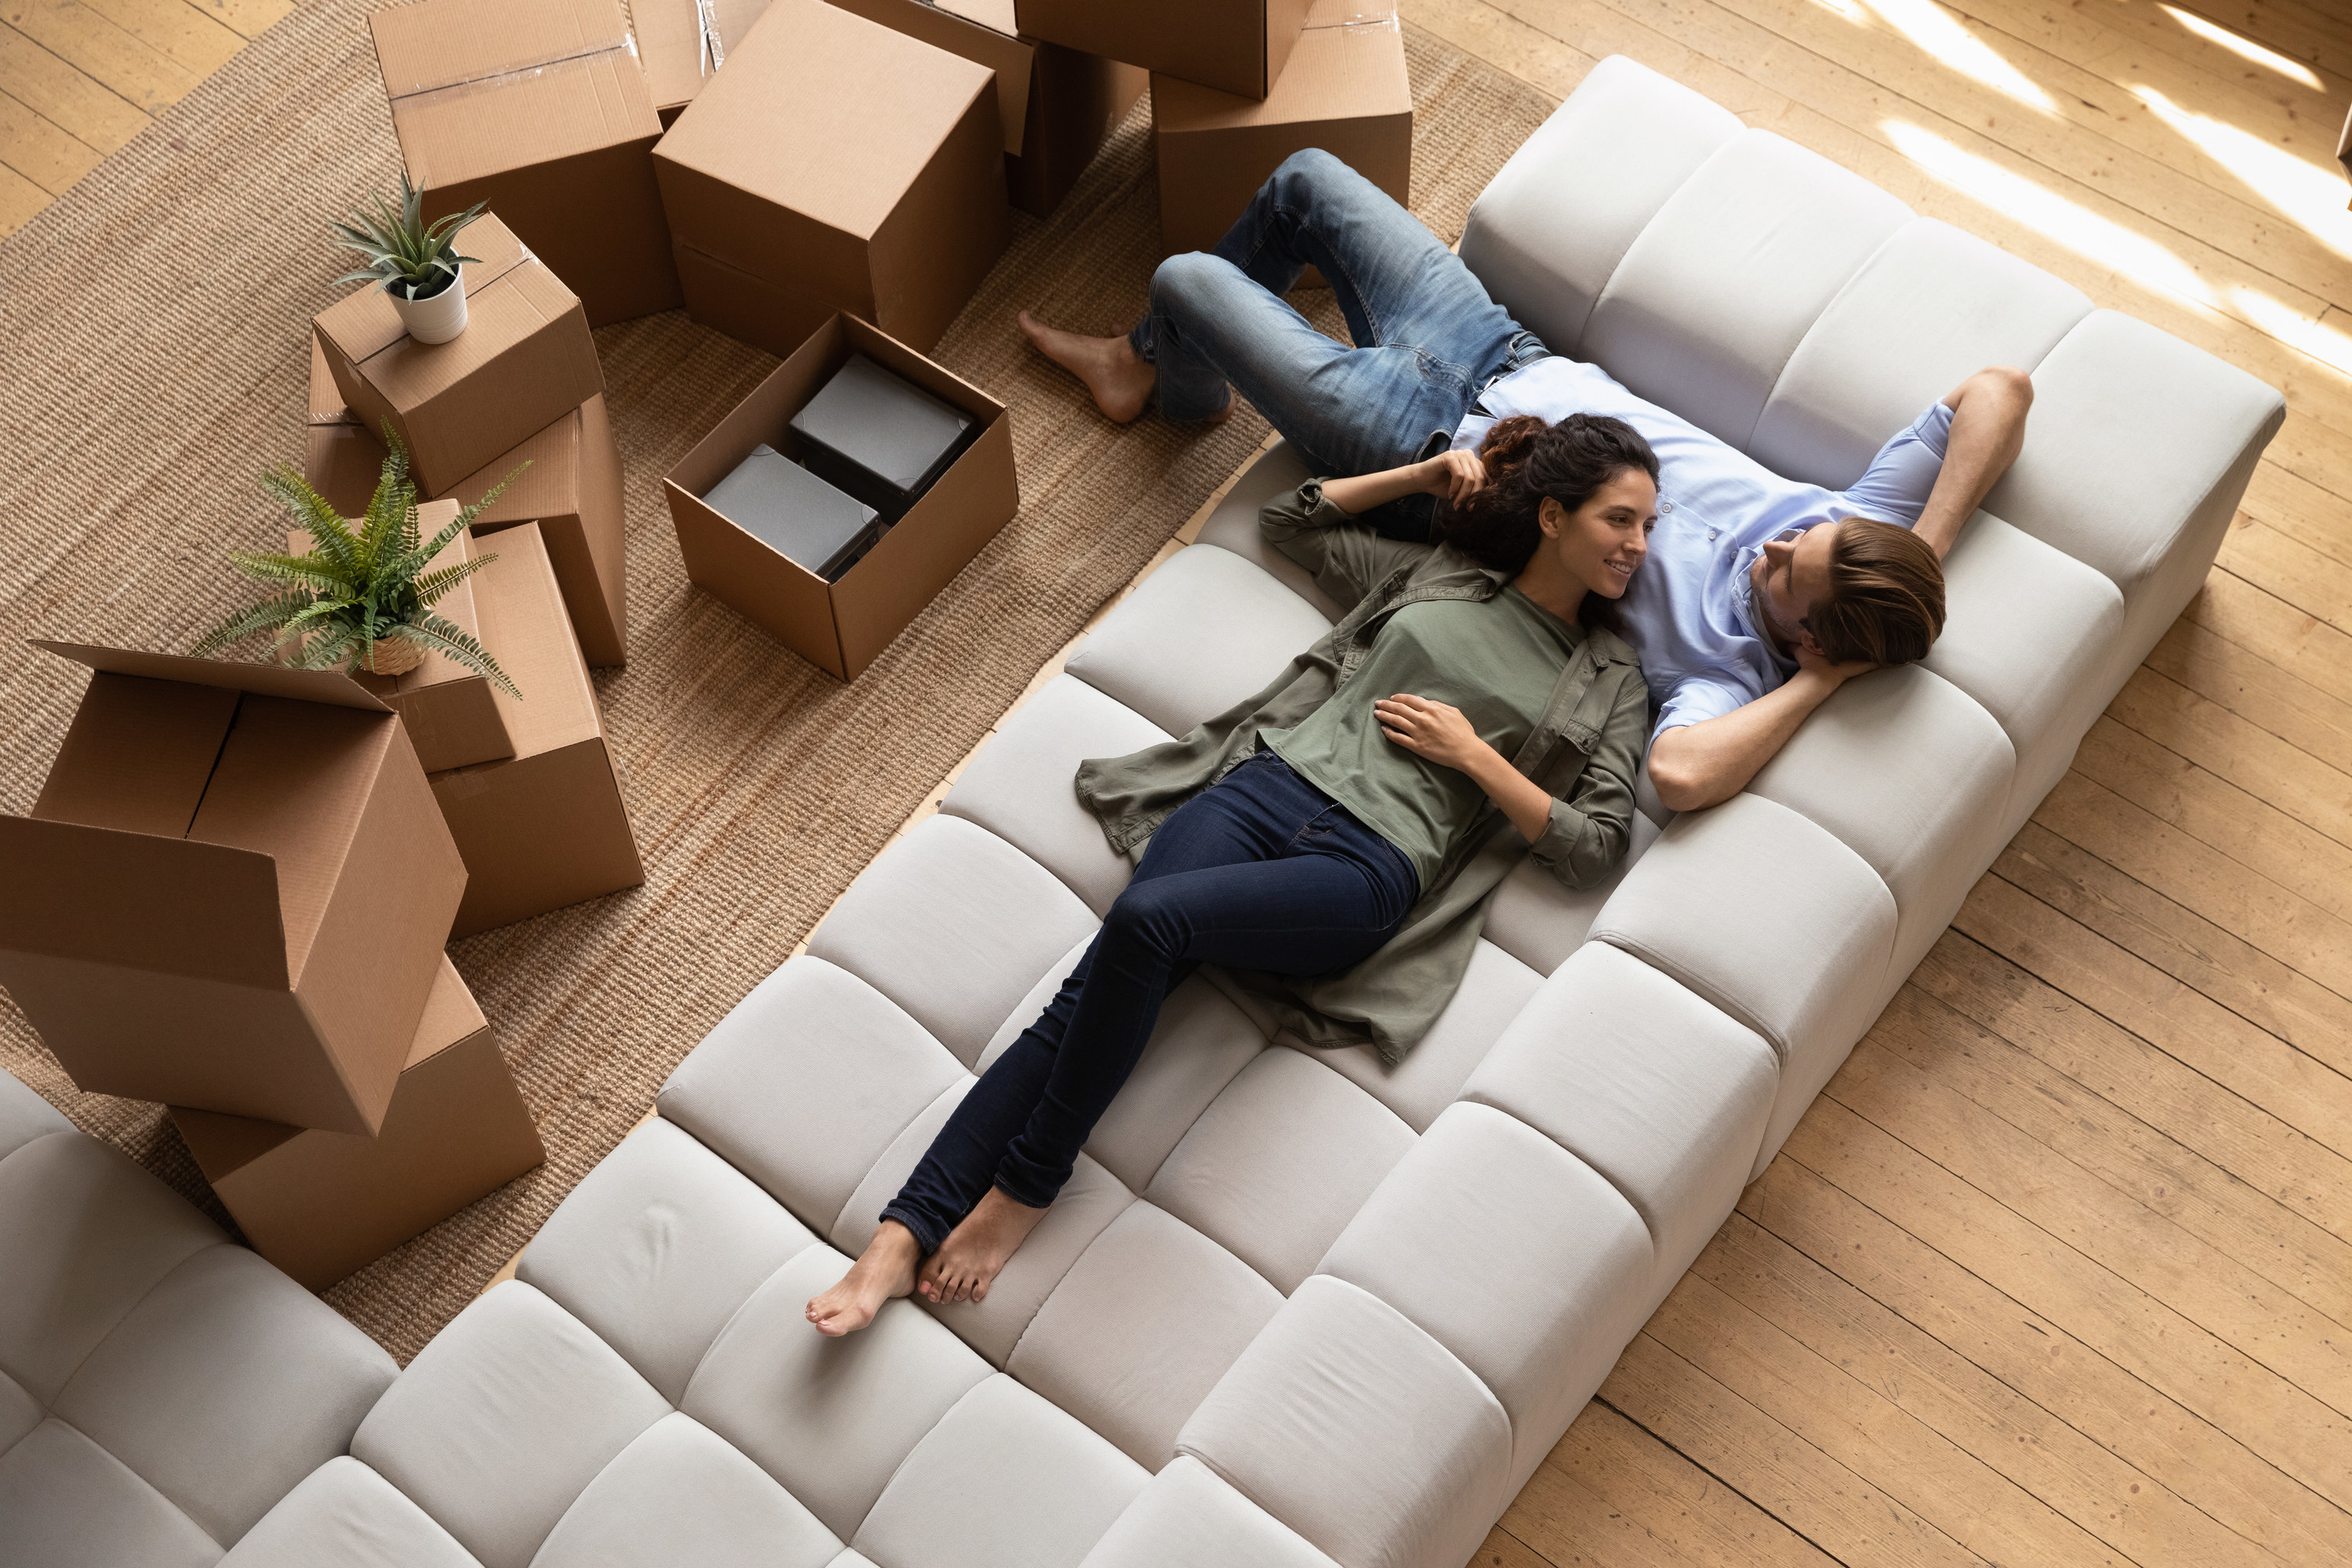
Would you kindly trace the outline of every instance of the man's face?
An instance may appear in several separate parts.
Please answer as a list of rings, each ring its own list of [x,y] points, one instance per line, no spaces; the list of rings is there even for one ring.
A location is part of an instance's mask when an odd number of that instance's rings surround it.
[[[1755,581],[1769,616],[1781,634],[1798,639],[1804,620],[1814,604],[1829,597],[1834,538],[1843,522],[1834,521],[1813,526],[1792,538],[1766,541],[1755,570]]]

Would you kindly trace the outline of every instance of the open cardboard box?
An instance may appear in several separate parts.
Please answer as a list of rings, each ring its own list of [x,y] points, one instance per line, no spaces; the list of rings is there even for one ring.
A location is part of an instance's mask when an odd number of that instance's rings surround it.
[[[455,968],[443,957],[379,1133],[372,1138],[174,1107],[168,1111],[204,1174],[257,1252],[302,1285],[321,1290],[543,1161],[543,1147],[491,1030]]]
[[[521,693],[520,700],[492,690],[516,749],[513,757],[433,773],[429,785],[470,875],[451,935],[466,936],[643,883],[645,877],[601,715],[539,524],[523,522],[485,542],[499,558],[473,578],[485,641]]]
[[[667,128],[726,60],[728,50],[740,43],[769,5],[765,0],[632,0],[631,14],[635,28],[635,39],[655,110],[663,127]]]
[[[350,678],[400,714],[422,767],[428,772],[513,755],[514,748],[487,677],[473,672],[435,649],[415,668],[396,677],[358,673]],[[434,606],[434,611],[479,640],[482,635],[472,581],[460,582]],[[459,504],[453,500],[421,503],[417,509],[420,537],[428,540],[457,517]],[[461,564],[478,553],[463,531],[427,564],[430,571]],[[307,531],[292,531],[287,535],[288,552],[299,555],[310,551],[314,541]]]
[[[1276,170],[1291,154],[1311,147],[1329,152],[1402,205],[1409,203],[1413,114],[1402,37],[1392,8],[1368,6],[1356,0],[1318,0],[1281,77],[1261,101],[1163,76],[1151,79],[1163,247],[1169,254],[1213,249]],[[1311,267],[1301,283],[1323,282]]]
[[[1283,74],[1305,22],[1311,0],[1014,0],[1017,30],[1029,36],[1243,97],[1262,100]]]
[[[405,164],[432,219],[485,200],[583,301],[587,323],[597,326],[675,307],[681,301],[649,153],[662,128],[626,23],[615,0],[427,0],[374,11],[368,19]]]
[[[689,578],[819,667],[846,680],[864,670],[1012,517],[1020,504],[1005,405],[866,322],[839,313],[803,343],[666,476],[665,489]],[[926,493],[837,581],[827,583],[712,510],[700,499],[762,442],[792,458],[800,455],[789,421],[855,353],[860,353],[972,416],[979,431]]]
[[[625,522],[622,468],[605,402],[599,394],[451,487],[445,497],[465,506],[476,503],[499,480],[514,476],[508,487],[477,519],[470,531],[478,540],[528,521],[539,522],[583,651],[590,666],[619,666],[626,661]],[[344,405],[314,336],[305,460],[306,478],[346,516],[364,511],[386,454],[384,447]]]
[[[1018,35],[1012,0],[831,0],[834,5],[994,70],[1004,142],[1008,196],[1013,205],[1037,216],[1046,216],[1076,183],[1110,129],[1142,93],[1149,75],[1140,68]]]
[[[775,0],[654,150],[687,304],[697,320],[783,355],[837,309],[864,318],[920,349],[936,343],[1011,239],[996,84],[989,68],[818,0]]]
[[[342,674],[40,641],[35,645],[95,671],[29,817],[0,816],[0,980],[80,1089],[371,1136],[382,1124],[467,879],[403,724],[386,702]]]
[[[408,336],[390,300],[373,283],[363,286],[315,319],[315,332],[338,394],[369,433],[389,422],[406,447],[421,493],[441,495],[604,389],[601,370],[580,300],[491,213],[461,230],[461,249],[482,258],[465,267],[469,324],[458,337],[443,344],[422,344]]]

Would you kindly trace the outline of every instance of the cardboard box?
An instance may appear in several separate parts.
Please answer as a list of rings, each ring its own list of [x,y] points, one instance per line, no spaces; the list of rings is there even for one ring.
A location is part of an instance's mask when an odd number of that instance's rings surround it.
[[[1265,98],[1285,71],[1305,22],[1311,0],[1014,0],[1017,28],[1023,34],[1225,92],[1254,99]]]
[[[638,49],[653,103],[662,127],[667,128],[724,62],[728,49],[741,40],[768,6],[766,0],[632,0],[631,10]]]
[[[583,301],[589,324],[600,325],[676,307],[681,300],[649,153],[662,128],[617,0],[426,0],[375,12],[368,19],[407,170],[433,218],[485,201]]]
[[[306,1288],[321,1290],[542,1162],[544,1150],[488,1025],[456,970],[444,956],[380,1131],[373,1139],[171,1106],[170,1114],[202,1171],[256,1251]]]
[[[365,1135],[381,1126],[466,885],[466,873],[402,723],[387,704],[342,674],[37,641],[35,645],[96,671],[29,817],[0,816],[0,980],[80,1089]]]
[[[1049,214],[1082,174],[1109,130],[1142,93],[1149,75],[1139,68],[1018,35],[1011,0],[832,0],[832,4],[994,70],[1005,147],[1008,197],[1014,205],[1041,217]]]
[[[859,316],[921,349],[934,344],[982,281],[1011,237],[995,84],[987,68],[816,0],[776,0],[654,151],[688,308],[698,319],[782,355],[837,310]]]
[[[360,673],[350,678],[400,714],[421,766],[427,772],[513,755],[513,747],[487,677],[474,672],[437,651],[427,651],[423,663],[398,677]],[[434,611],[480,641],[482,635],[471,579],[459,584],[434,605]],[[422,502],[418,508],[420,537],[428,540],[457,517],[459,507],[456,501]],[[458,565],[477,555],[468,534],[462,532],[428,563],[428,571]],[[287,534],[287,552],[299,555],[310,552],[314,540],[306,530]]]
[[[421,493],[440,495],[604,390],[604,380],[580,301],[494,215],[486,215],[463,231],[463,251],[482,259],[466,267],[469,325],[457,339],[443,344],[423,344],[408,337],[389,299],[374,285],[365,285],[317,318],[313,328],[335,388],[367,431],[380,431],[388,421],[408,448]]]
[[[1391,11],[1365,19],[1351,0],[1320,0],[1281,79],[1261,102],[1157,75],[1151,81],[1163,247],[1170,253],[1213,249],[1284,159],[1308,147],[1330,152],[1403,205],[1409,200],[1413,110],[1401,29]],[[1311,268],[1305,282],[1321,281]]]
[[[1014,514],[1019,503],[1008,416],[1003,405],[860,320],[837,314],[796,351],[666,476],[665,489],[689,578],[819,667],[846,680],[861,672]],[[979,433],[899,521],[835,583],[825,583],[709,509],[700,499],[760,443],[798,458],[789,422],[829,378],[859,352],[967,414],[981,426]]]
[[[489,540],[499,559],[474,578],[486,640],[522,694],[520,700],[494,692],[516,750],[513,758],[432,773],[430,786],[470,876],[450,934],[461,937],[643,883],[645,878],[596,700],[539,524],[524,522]]]
[[[622,468],[605,403],[600,394],[450,488],[446,498],[470,506],[518,467],[524,470],[477,520],[471,531],[478,540],[526,521],[539,521],[582,649],[591,667],[619,666],[626,662],[625,520]],[[364,510],[386,454],[383,444],[344,406],[314,337],[305,468],[310,483],[347,515]]]

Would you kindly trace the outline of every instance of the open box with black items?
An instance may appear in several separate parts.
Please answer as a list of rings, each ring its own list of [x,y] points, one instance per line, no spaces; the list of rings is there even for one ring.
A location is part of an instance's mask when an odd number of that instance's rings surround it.
[[[666,477],[665,489],[689,578],[814,663],[845,680],[861,672],[1013,516],[1019,503],[1007,410],[1004,405],[871,325],[837,313],[803,343]],[[805,462],[811,445],[794,431],[794,420],[859,355],[970,421],[961,444],[896,522],[835,581],[828,582],[720,513],[705,499],[761,446]]]

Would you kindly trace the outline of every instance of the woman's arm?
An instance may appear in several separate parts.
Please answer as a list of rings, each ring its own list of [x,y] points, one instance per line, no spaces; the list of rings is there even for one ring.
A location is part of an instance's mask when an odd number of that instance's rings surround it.
[[[1407,495],[1428,493],[1456,504],[1486,485],[1486,476],[1482,460],[1474,452],[1448,450],[1420,462],[1365,476],[1326,479],[1323,483],[1323,497],[1348,512],[1357,516]]]

